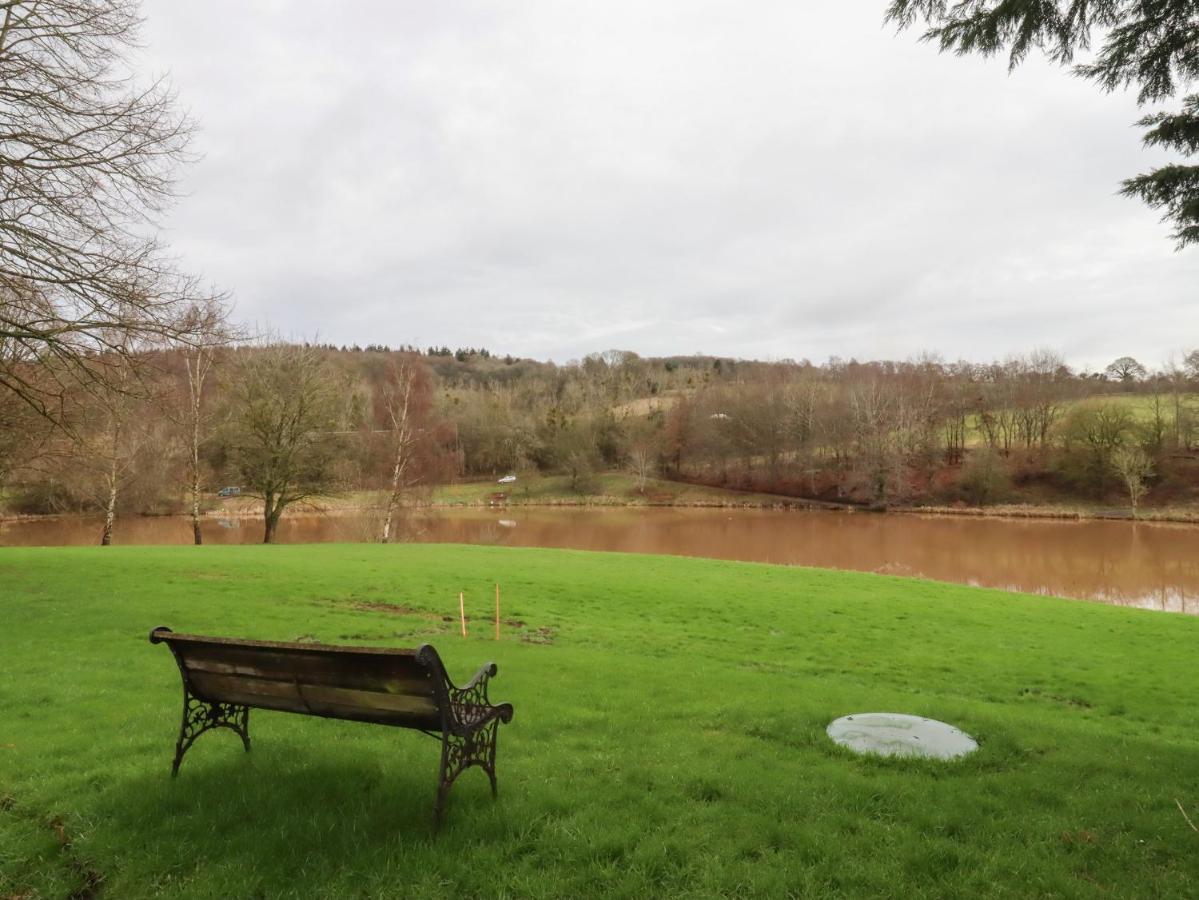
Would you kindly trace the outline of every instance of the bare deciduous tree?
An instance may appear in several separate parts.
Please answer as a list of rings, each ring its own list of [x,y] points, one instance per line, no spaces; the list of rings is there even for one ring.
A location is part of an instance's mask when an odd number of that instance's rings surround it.
[[[659,454],[660,439],[659,430],[650,419],[633,420],[626,427],[628,434],[628,463],[637,481],[638,494],[645,495],[648,479],[654,474]]]
[[[859,459],[863,474],[867,481],[872,502],[885,505],[902,487],[902,469],[899,451],[896,445],[896,395],[887,384],[877,379],[871,379],[850,386],[849,403],[855,425]]]
[[[13,349],[0,357],[0,388],[59,424],[71,389],[120,378],[118,359],[148,340],[189,336],[179,316],[187,300],[197,294],[195,281],[178,272],[153,234],[153,219],[172,199],[174,171],[185,155],[192,124],[176,111],[172,93],[162,80],[137,90],[128,76],[126,56],[135,49],[139,20],[134,0],[9,0],[0,4],[0,206],[0,339]]]
[[[1147,374],[1147,369],[1137,359],[1128,356],[1124,356],[1117,359],[1106,367],[1105,374],[1113,380],[1126,384],[1130,384],[1144,378]]]
[[[1147,479],[1152,476],[1154,469],[1152,460],[1140,446],[1125,444],[1117,448],[1113,453],[1111,459],[1112,466],[1123,483],[1128,494],[1133,517],[1136,517],[1140,501],[1147,491]]]
[[[183,417],[188,439],[188,481],[194,545],[201,545],[200,505],[203,485],[200,452],[210,424],[210,416],[205,404],[205,385],[214,366],[217,352],[229,343],[233,336],[227,325],[227,308],[219,300],[211,298],[191,306],[186,318],[187,329],[196,336],[182,351],[186,377],[186,393]]]
[[[49,424],[16,394],[0,385],[0,486],[4,485],[12,472],[23,464],[40,455],[50,436]],[[0,337],[0,372],[7,367],[18,367],[24,364],[13,357],[21,355],[21,350],[12,342]]]
[[[405,491],[415,483],[417,478],[415,461],[418,432],[416,422],[420,390],[419,373],[409,360],[392,363],[382,390],[383,402],[390,430],[390,445],[392,450],[390,483],[380,541],[386,543],[391,540],[394,517],[402,502]]]
[[[1185,356],[1183,363],[1183,367],[1188,377],[1192,379],[1199,379],[1199,349],[1189,351]]]
[[[112,542],[121,493],[138,474],[137,461],[148,430],[138,416],[142,404],[141,397],[148,393],[145,367],[146,357],[132,353],[126,345],[115,360],[105,360],[106,374],[97,384],[97,390],[78,395],[69,428],[71,439],[70,456],[79,468],[87,492],[102,511],[104,518],[100,541],[101,546],[109,546]]]
[[[243,349],[232,386],[232,447],[236,466],[249,495],[261,498],[264,504],[264,543],[273,543],[283,511],[291,504],[328,493],[333,485],[333,464],[337,449],[336,431],[345,391],[342,376],[326,362],[320,350],[311,347],[273,342],[258,348]]]

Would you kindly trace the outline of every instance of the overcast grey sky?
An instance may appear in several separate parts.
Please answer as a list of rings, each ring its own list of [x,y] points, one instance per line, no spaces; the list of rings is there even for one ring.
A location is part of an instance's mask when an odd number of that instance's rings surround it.
[[[1173,350],[1199,346],[1199,250],[1177,253],[1154,212],[1116,194],[1119,182],[1165,157],[1141,150],[1132,98],[1106,94],[1037,59],[1009,76],[1003,61],[947,57],[882,23],[884,0],[816,4],[782,0],[475,0],[321,3],[146,0],[145,71],[168,74],[201,128],[194,148],[204,157],[184,175],[187,194],[167,220],[169,239],[186,266],[234,294],[240,319],[338,343],[471,345],[561,361],[611,347],[652,355],[695,352],[763,358],[904,357],[925,350],[981,360],[1048,345],[1077,365],[1099,366],[1127,352],[1155,365]]]

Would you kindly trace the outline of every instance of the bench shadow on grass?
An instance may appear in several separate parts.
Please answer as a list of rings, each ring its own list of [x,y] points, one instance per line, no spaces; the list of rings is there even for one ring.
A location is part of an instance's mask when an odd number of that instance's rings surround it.
[[[439,833],[433,830],[433,814],[440,749],[436,743],[420,736],[407,735],[390,748],[371,741],[339,746],[275,740],[246,754],[235,739],[222,741],[211,735],[188,752],[177,778],[170,778],[170,754],[165,754],[136,777],[112,786],[117,805],[109,807],[113,827],[125,836],[123,843],[164,870],[203,873],[205,866],[236,867],[249,882],[303,874],[306,881],[387,858],[395,862],[409,852],[426,852],[442,841],[462,840],[454,833],[466,828],[474,842],[492,832],[476,826],[496,809],[485,773],[471,769],[458,778],[451,791]],[[420,737],[421,743],[410,746],[412,737]]]

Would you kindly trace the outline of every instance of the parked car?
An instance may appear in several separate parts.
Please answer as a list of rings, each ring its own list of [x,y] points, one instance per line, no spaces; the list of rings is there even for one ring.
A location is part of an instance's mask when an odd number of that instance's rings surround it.
[[[514,474],[508,474],[498,479],[497,484],[507,484],[512,483],[517,481],[517,476]]]
[[[218,497],[225,498],[240,496],[240,487],[234,486],[228,486],[221,488],[218,492]]]

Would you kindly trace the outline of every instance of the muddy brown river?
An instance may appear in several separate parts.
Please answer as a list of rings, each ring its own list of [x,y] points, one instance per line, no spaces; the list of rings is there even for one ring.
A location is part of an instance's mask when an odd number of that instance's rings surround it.
[[[1118,521],[1065,521],[802,511],[711,509],[576,509],[519,508],[500,510],[440,510],[409,516],[402,525],[402,540],[567,548],[692,556],[879,572],[1193,614],[1199,613],[1199,526]],[[100,521],[83,517],[60,518],[0,523],[0,545],[77,545],[98,542]],[[379,526],[371,515],[287,516],[280,525],[281,542],[371,541]],[[191,541],[190,522],[181,517],[119,519],[116,532],[117,544],[185,544]],[[213,544],[258,543],[263,533],[259,518],[208,518],[204,524],[204,541]]]

